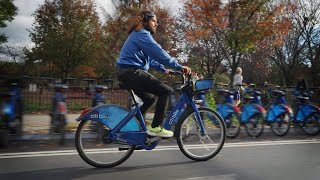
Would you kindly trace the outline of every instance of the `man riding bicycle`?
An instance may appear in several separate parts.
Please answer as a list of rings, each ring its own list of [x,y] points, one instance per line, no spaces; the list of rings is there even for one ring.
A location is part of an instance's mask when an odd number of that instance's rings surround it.
[[[152,136],[169,137],[173,136],[173,132],[162,128],[162,124],[168,105],[169,97],[173,90],[167,85],[156,78],[148,72],[149,67],[168,75],[171,70],[164,67],[165,66],[178,70],[182,70],[187,73],[191,70],[186,66],[182,66],[176,59],[172,57],[164,50],[161,47],[150,34],[155,34],[158,25],[156,16],[153,12],[147,11],[142,11],[136,18],[134,23],[129,30],[129,35],[121,50],[120,55],[117,61],[118,72],[117,75],[118,80],[124,83],[129,88],[133,90],[138,97],[142,99],[144,103],[141,107],[142,114],[145,115],[146,113],[155,102],[156,100],[155,96],[157,96],[158,100],[156,104],[155,114],[151,125],[147,125],[147,133]]]

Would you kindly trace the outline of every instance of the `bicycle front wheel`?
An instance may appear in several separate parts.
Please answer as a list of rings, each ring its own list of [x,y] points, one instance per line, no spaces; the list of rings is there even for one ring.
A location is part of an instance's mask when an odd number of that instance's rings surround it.
[[[290,128],[290,124],[291,120],[290,115],[288,112],[286,112],[280,115],[280,116],[276,118],[275,122],[273,122],[269,125],[271,125],[271,128],[274,133],[275,134],[279,136],[283,136],[287,134]]]
[[[130,157],[134,150],[135,146],[133,145],[128,145],[120,144],[111,140],[105,139],[108,135],[110,131],[110,129],[102,123],[97,121],[93,122],[92,120],[82,120],[79,125],[76,132],[75,142],[76,148],[81,158],[87,163],[95,167],[100,168],[108,168],[116,166],[122,163]],[[93,125],[99,128],[94,132],[91,130]]]
[[[316,114],[312,114],[306,118],[302,125],[302,129],[306,134],[311,135],[317,135],[320,131],[320,113],[314,113]]]
[[[226,136],[229,138],[234,138],[238,136],[240,132],[241,128],[240,127],[240,122],[237,114],[233,114],[229,115],[225,120],[226,128]]]
[[[252,137],[258,137],[262,135],[264,128],[264,118],[262,114],[260,112],[249,119],[248,122],[245,123],[245,128],[248,135]]]
[[[198,108],[200,113],[202,122],[205,130],[205,134],[201,134],[201,129],[199,121],[196,118],[196,113],[192,110],[185,112],[184,116],[182,116],[177,125],[176,134],[177,142],[180,149],[184,155],[193,160],[200,161],[205,161],[210,159],[217,155],[223,147],[225,140],[226,133],[226,129],[225,124],[221,116],[215,111],[211,109],[207,108]]]

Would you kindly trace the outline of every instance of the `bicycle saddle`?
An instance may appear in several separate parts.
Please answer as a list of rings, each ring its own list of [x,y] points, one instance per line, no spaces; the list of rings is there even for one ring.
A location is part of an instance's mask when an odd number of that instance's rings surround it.
[[[287,94],[283,91],[279,90],[272,90],[272,94],[275,96],[283,96]]]
[[[298,97],[297,95],[297,99],[304,100],[309,100],[309,97],[299,95]]]
[[[235,95],[234,94],[238,91],[234,89],[230,89],[229,92],[229,94]]]
[[[1,94],[0,92],[0,97],[10,97],[14,95],[14,93],[8,92],[2,92]]]
[[[220,93],[229,93],[229,90],[227,89],[222,89],[220,88],[216,90]]]
[[[248,96],[243,98],[245,99],[243,100],[248,101],[253,100],[255,98],[252,96]]]

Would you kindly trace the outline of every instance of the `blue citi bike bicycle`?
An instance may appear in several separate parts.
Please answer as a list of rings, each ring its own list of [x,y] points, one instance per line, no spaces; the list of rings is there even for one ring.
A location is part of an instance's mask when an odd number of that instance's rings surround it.
[[[0,89],[1,87],[0,94],[0,146],[7,147],[9,142],[9,134],[13,135],[14,134],[18,136],[22,136],[23,124],[23,106],[22,87],[26,82],[33,78],[28,76],[23,76],[15,78],[11,78],[4,75],[0,75]]]
[[[239,117],[241,113],[240,108],[235,105],[234,98],[236,91],[232,89],[227,89],[228,85],[226,84],[218,83],[214,83],[217,87],[217,92],[220,97],[220,99],[218,99],[217,104],[216,110],[221,116],[223,118],[226,125],[226,137],[231,138],[235,138],[240,132],[240,126]],[[202,107],[209,107],[209,106],[206,101],[206,96],[205,98],[206,91],[200,91],[197,95],[198,104]],[[209,117],[213,119],[215,118],[213,117]]]
[[[76,132],[75,143],[76,148],[81,158],[90,165],[100,168],[108,168],[116,166],[127,160],[135,150],[142,150],[140,149],[150,150],[154,149],[162,138],[148,135],[145,122],[140,110],[140,106],[135,100],[133,91],[127,88],[120,81],[119,86],[123,89],[127,89],[133,97],[134,103],[134,107],[131,111],[119,105],[105,104],[84,110],[80,116],[76,120],[80,122]],[[184,80],[184,75],[180,72],[172,72],[171,75],[181,75],[184,83],[181,89],[181,96],[167,118],[164,123],[163,128],[168,129],[174,128],[174,134],[179,148],[185,156],[193,160],[200,161],[205,161],[211,159],[219,153],[225,143],[226,129],[225,124],[221,116],[215,111],[209,108],[198,108],[193,97],[196,92],[212,88],[214,84],[213,79],[205,79],[196,81],[194,86],[191,77],[191,73],[187,75],[187,81]],[[90,121],[95,121],[104,127],[103,142],[96,145],[97,134],[90,132]],[[207,117],[209,115],[215,117],[215,123]],[[182,115],[178,115],[185,107],[185,103],[187,106]],[[200,117],[200,113],[204,115]]]
[[[311,135],[315,135],[319,133],[320,131],[320,108],[312,103],[310,99],[312,92],[310,89],[305,90],[301,90],[295,89],[297,90],[293,90],[293,93],[296,97],[296,102],[294,108],[294,114],[292,117],[292,122],[299,125],[306,134]]]
[[[291,121],[291,117],[293,116],[293,112],[291,108],[288,104],[286,100],[286,91],[284,90],[280,90],[280,86],[277,86],[277,89],[274,89],[268,90],[268,94],[270,95],[268,108],[266,117],[265,122],[270,126],[273,133],[279,136],[283,136],[287,134],[289,132]],[[266,84],[265,86],[270,86],[270,84]]]
[[[250,84],[249,87],[244,90],[244,92],[245,96],[243,97],[244,101],[243,105],[241,107],[240,123],[245,126],[245,129],[248,135],[252,137],[258,137],[263,133],[264,127],[264,122],[266,115],[266,110],[263,108],[261,98],[262,92],[258,89],[256,89],[256,84]],[[238,86],[242,86],[244,85],[240,85]]]
[[[233,88],[227,89],[228,85],[219,83],[215,85],[219,85],[223,87],[217,89],[218,94],[223,98],[217,104],[217,110],[221,115],[225,121],[227,130],[227,137],[232,138],[234,138],[238,136],[240,132],[241,128],[240,129],[241,124],[240,123],[239,118],[241,114],[241,111],[239,107],[235,105],[234,96],[236,96],[236,90],[232,89]]]

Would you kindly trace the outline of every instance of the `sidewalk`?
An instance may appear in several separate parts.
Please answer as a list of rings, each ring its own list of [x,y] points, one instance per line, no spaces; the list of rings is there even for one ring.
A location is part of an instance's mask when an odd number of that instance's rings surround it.
[[[28,115],[23,115],[23,135],[20,137],[16,137],[12,136],[12,139],[17,140],[48,140],[52,139],[59,138],[58,135],[56,138],[53,134],[53,136],[49,137],[49,133],[50,117],[49,115],[27,114]],[[67,128],[66,139],[73,139],[74,137],[74,133],[79,123],[79,122],[75,121],[76,118],[80,116],[80,114],[67,114]]]
[[[49,114],[25,114],[27,115],[23,115],[23,133],[22,137],[18,137],[12,136],[12,139],[17,140],[46,140],[58,138],[60,137],[58,135],[54,135],[49,137],[49,132],[50,118]],[[77,127],[80,122],[76,122],[78,121],[74,120],[80,116],[80,114],[68,114],[66,115],[67,119],[67,123],[66,127],[67,131],[66,135],[66,139],[73,139]],[[148,113],[147,115],[147,119],[152,119],[153,115],[152,113]]]
[[[23,115],[23,134],[48,134],[49,131],[50,117],[49,115],[43,115],[29,114],[27,115]],[[74,120],[80,116],[80,114],[68,114],[66,115],[67,119],[67,127],[73,126],[76,127],[80,123]]]

